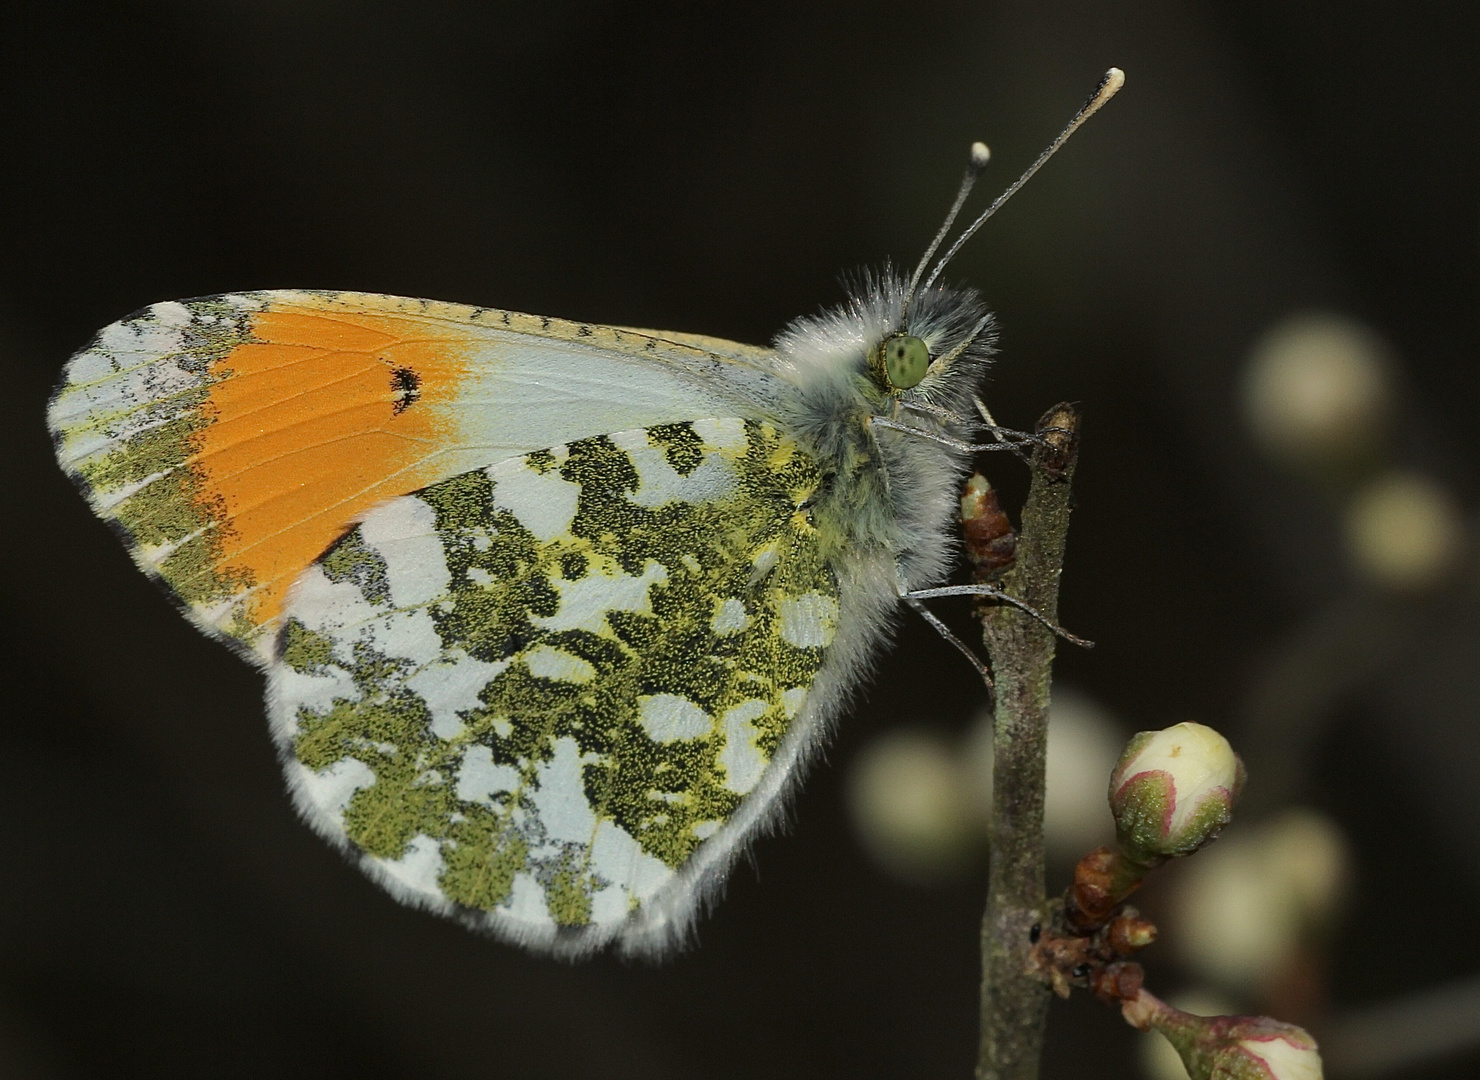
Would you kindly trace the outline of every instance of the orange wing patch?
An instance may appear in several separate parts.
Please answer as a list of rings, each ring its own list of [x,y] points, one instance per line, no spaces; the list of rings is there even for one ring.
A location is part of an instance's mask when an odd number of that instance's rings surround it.
[[[219,363],[230,375],[215,383],[205,406],[214,421],[201,432],[193,464],[202,474],[201,500],[222,507],[230,523],[218,543],[218,572],[255,582],[254,622],[274,620],[287,585],[372,505],[436,481],[435,452],[456,434],[449,417],[436,407],[454,397],[464,374],[468,338],[446,335],[446,326],[409,325],[367,312],[281,310],[270,306],[251,320],[251,340],[229,351]]]
[[[198,620],[243,644],[254,645],[278,615],[289,584],[372,505],[444,478],[436,458],[458,435],[450,404],[456,399],[480,337],[445,317],[425,318],[415,302],[377,296],[296,293],[249,295],[159,305],[104,331],[90,348],[74,358],[50,415],[64,465],[88,487],[95,509],[126,531],[137,560],[164,580]]]

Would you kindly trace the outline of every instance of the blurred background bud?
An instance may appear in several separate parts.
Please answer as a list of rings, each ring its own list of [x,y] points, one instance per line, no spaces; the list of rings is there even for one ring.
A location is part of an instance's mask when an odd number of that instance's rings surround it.
[[[1246,417],[1259,444],[1274,460],[1302,471],[1325,475],[1348,475],[1380,456],[1393,404],[1391,365],[1387,348],[1374,331],[1356,320],[1329,312],[1308,312],[1290,316],[1272,325],[1252,348],[1245,371],[1244,398]]]
[[[1173,884],[1166,935],[1193,974],[1226,992],[1266,1005],[1292,992],[1291,982],[1302,982],[1309,970],[1310,950],[1326,939],[1337,921],[1351,878],[1351,855],[1347,841],[1334,822],[1313,810],[1293,809],[1232,836],[1184,866]],[[1279,1001],[1299,1014],[1310,1012],[1309,1004]]]
[[[944,737],[924,731],[903,729],[889,732],[874,740],[854,761],[849,780],[848,796],[854,825],[865,847],[886,870],[908,881],[923,883],[952,878],[971,864],[983,841],[958,750]]]
[[[1127,855],[1144,862],[1189,854],[1215,838],[1231,819],[1233,804],[1242,785],[1242,764],[1223,735],[1204,725],[1184,722],[1159,731],[1137,733],[1128,744],[1115,767],[1110,783],[1110,802],[1119,842]]]
[[[1437,584],[1457,562],[1465,544],[1465,528],[1461,512],[1448,489],[1434,480],[1418,473],[1391,471],[1378,477],[1356,492],[1346,510],[1345,528],[1347,545],[1355,571],[1365,580],[1381,588],[1403,591],[1417,590]]]

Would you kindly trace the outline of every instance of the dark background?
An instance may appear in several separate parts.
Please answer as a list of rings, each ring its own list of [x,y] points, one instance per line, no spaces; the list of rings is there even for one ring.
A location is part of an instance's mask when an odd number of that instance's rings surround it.
[[[356,288],[765,342],[790,318],[840,298],[840,269],[916,258],[949,200],[970,140],[986,139],[995,155],[982,186],[999,190],[1049,140],[1111,63],[1128,71],[1127,89],[971,244],[950,275],[984,290],[1004,329],[988,399],[1003,422],[1023,427],[1057,399],[1079,400],[1088,416],[1062,618],[1100,647],[1063,656],[1059,671],[1139,729],[1194,718],[1220,727],[1249,758],[1256,813],[1261,761],[1281,760],[1294,779],[1262,805],[1297,799],[1334,813],[1356,845],[1359,888],[1333,953],[1333,1007],[1352,1009],[1480,970],[1471,923],[1480,877],[1480,614],[1468,584],[1412,610],[1415,625],[1289,754],[1243,733],[1246,697],[1272,655],[1353,588],[1335,540],[1335,509],[1314,490],[1262,463],[1238,417],[1237,376],[1247,348],[1275,318],[1315,304],[1359,316],[1393,343],[1405,382],[1400,459],[1440,477],[1473,509],[1480,458],[1473,4],[1310,2],[628,4],[550,0],[535,4],[342,2],[84,3],[6,4],[0,18],[0,354],[5,380],[0,779],[0,1077],[966,1077],[974,1061],[980,875],[934,890],[892,883],[865,858],[848,827],[841,777],[859,746],[902,718],[957,731],[978,704],[972,674],[913,621],[797,803],[790,834],[761,841],[688,952],[665,966],[540,961],[392,903],[293,819],[261,719],[260,677],[181,621],[76,495],[52,461],[42,408],[63,361],[101,326],[157,300],[262,287]],[[1133,1077],[1132,1032],[1091,1000],[1054,1007],[1048,1058],[1051,1077]],[[1474,1052],[1402,1074],[1428,1078],[1476,1076]],[[1012,495],[1022,479],[999,460],[993,476]],[[1151,953],[1152,979],[1178,978]]]

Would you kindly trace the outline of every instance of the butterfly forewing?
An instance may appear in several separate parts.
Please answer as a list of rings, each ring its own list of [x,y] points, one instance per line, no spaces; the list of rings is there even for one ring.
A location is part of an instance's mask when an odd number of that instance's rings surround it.
[[[490,309],[366,294],[277,291],[162,303],[109,327],[71,361],[48,415],[61,463],[85,488],[96,511],[119,528],[139,564],[164,582],[197,624],[264,658],[288,585],[362,514],[378,503],[473,469],[561,441],[699,416],[733,415],[738,398],[766,395],[767,376],[739,360],[765,351],[718,342],[736,354],[726,358],[689,345],[624,331]]]
[[[838,587],[806,508],[822,481],[817,463],[767,423],[724,418],[661,425],[574,441],[459,475],[377,507],[301,576],[290,591],[270,681],[273,721],[300,807],[318,829],[358,853],[366,870],[403,898],[448,911],[526,944],[580,953],[618,937],[634,947],[686,924],[701,896],[692,867],[722,864],[762,816],[745,804],[776,793],[767,770],[789,770],[799,741],[792,730],[838,626]]]

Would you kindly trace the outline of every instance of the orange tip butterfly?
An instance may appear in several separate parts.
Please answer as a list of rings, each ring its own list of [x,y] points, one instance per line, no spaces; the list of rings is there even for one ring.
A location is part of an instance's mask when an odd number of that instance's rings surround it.
[[[1124,81],[1112,68],[1092,98],[1036,163],[931,263],[989,155],[978,142],[948,218],[911,275],[867,275],[840,307],[794,321],[766,348],[688,334],[598,326],[440,302],[344,292],[264,291],[159,303],[109,326],[69,362],[47,415],[61,465],[188,618],[266,672],[269,722],[298,812],[393,896],[542,953],[575,958],[614,944],[625,954],[658,955],[680,943],[748,840],[770,824],[867,670],[903,603],[944,629],[921,601],[972,589],[946,586],[959,484],[986,414],[974,396],[992,351],[993,321],[976,292],[937,283],[955,252]]]

